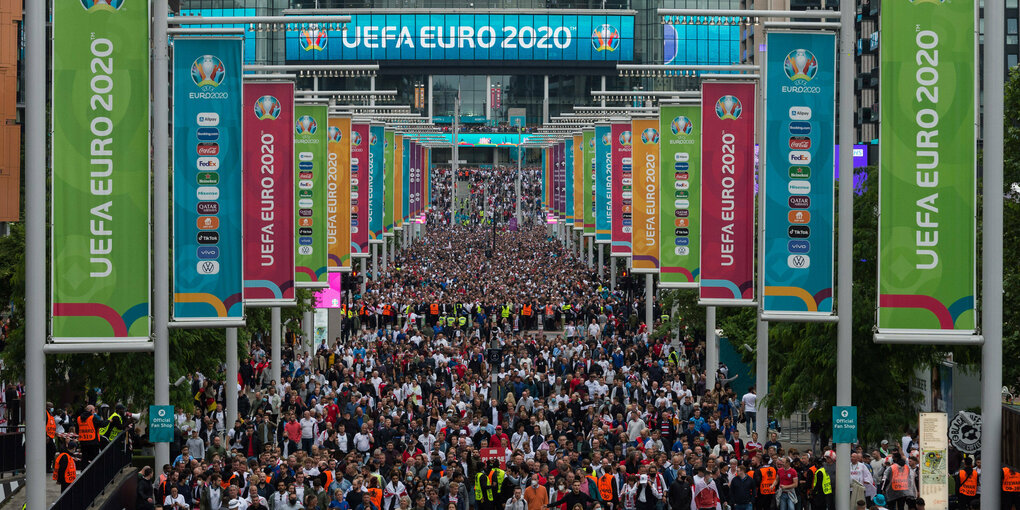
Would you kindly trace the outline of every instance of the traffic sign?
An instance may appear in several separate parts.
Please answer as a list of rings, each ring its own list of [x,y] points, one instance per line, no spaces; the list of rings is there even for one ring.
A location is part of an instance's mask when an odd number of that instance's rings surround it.
[[[966,411],[960,411],[953,419],[950,423],[948,429],[948,436],[953,446],[961,452],[969,454],[974,454],[980,451],[981,447],[981,432],[982,418],[980,414]]]
[[[857,442],[857,410],[856,406],[833,406],[832,411],[833,435],[833,443],[843,443],[852,444]]]
[[[174,434],[174,406],[170,405],[162,406],[150,405],[149,410],[149,440],[154,443],[161,442],[172,442]]]

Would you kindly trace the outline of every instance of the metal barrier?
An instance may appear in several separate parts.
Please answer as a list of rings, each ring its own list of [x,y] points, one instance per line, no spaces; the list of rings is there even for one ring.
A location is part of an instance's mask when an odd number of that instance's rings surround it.
[[[19,426],[17,431],[13,432],[7,432],[0,434],[0,475],[13,471],[24,471],[26,462],[25,457],[24,426]]]
[[[127,449],[126,432],[121,432],[115,439],[108,444],[85,470],[79,473],[77,477],[51,506],[49,510],[78,510],[88,507],[103,491],[124,467],[130,464],[132,457],[131,451]]]

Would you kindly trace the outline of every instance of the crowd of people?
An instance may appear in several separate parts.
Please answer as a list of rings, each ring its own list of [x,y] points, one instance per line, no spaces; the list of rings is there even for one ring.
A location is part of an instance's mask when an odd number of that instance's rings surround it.
[[[177,412],[170,464],[139,472],[138,508],[221,510],[547,510],[833,510],[835,506],[835,456],[828,445],[785,446],[775,432],[762,439],[755,434],[757,398],[754,388],[737,393],[724,368],[714,385],[708,386],[703,337],[649,334],[656,325],[643,323],[644,295],[610,291],[593,270],[570,253],[534,218],[516,231],[437,222],[366,285],[366,292],[344,302],[341,332],[311,349],[299,338],[283,347],[281,380],[273,380],[268,366],[268,334],[253,337],[238,381],[223,382],[221,375],[190,374],[185,378],[194,400]],[[918,489],[918,448],[910,435],[893,446],[886,441],[871,451],[855,445],[851,460],[852,494],[845,495],[861,509],[925,510]],[[74,413],[54,413],[55,438],[77,436],[60,446],[54,478],[66,477],[67,451],[87,462],[86,436],[98,444],[127,427],[144,442],[132,415],[119,406],[108,420],[89,406]],[[957,473],[956,506],[968,510],[981,494],[976,475],[981,466],[967,459]],[[228,422],[224,384],[240,385],[236,422]]]

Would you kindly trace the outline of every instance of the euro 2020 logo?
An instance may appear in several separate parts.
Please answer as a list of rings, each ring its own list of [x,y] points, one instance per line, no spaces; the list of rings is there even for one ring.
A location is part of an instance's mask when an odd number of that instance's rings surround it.
[[[115,11],[121,8],[125,1],[126,0],[80,0],[82,6],[85,10],[90,12],[101,11]]]
[[[328,39],[326,31],[314,26],[304,30],[301,30],[299,38],[299,42],[303,51],[323,51],[326,47]]]
[[[784,71],[790,80],[799,80],[810,81],[818,73],[818,62],[812,52],[806,49],[796,49],[787,55],[784,62]]]
[[[726,95],[721,97],[720,97],[716,104],[716,113],[719,119],[723,120],[728,119],[737,120],[742,112],[742,107],[739,99],[732,95]]]
[[[632,146],[632,132],[630,130],[621,132],[619,137],[619,141],[622,146]]]
[[[314,118],[309,115],[304,115],[298,119],[295,125],[295,135],[313,135],[317,130],[317,124]]]
[[[600,52],[607,51],[614,52],[619,48],[621,39],[619,31],[611,25],[607,24],[603,24],[592,31],[592,45],[596,52]]]
[[[254,112],[258,120],[276,120],[279,116],[282,110],[281,104],[278,99],[271,95],[267,95],[259,98],[254,105]]]
[[[342,132],[339,127],[333,126],[329,126],[327,129],[328,140],[335,143],[339,143],[342,139]]]
[[[351,133],[352,141],[351,142],[353,146],[360,146],[362,141],[361,135],[358,132],[354,131]]]
[[[217,87],[222,83],[225,77],[225,68],[221,60],[217,57],[213,55],[202,55],[195,60],[191,68],[191,76],[195,84],[200,88],[207,90]]]
[[[641,134],[641,139],[644,144],[657,144],[659,141],[659,135],[658,131],[654,128],[646,128]]]
[[[601,138],[602,144],[606,146],[609,146],[611,142],[610,141],[610,135],[609,133],[605,133]]]
[[[375,146],[378,142],[378,138],[374,133],[370,133],[369,136],[369,142],[370,146]]]
[[[678,116],[672,120],[670,127],[671,131],[674,135],[678,135],[682,134],[689,135],[693,132],[693,123],[687,116]]]

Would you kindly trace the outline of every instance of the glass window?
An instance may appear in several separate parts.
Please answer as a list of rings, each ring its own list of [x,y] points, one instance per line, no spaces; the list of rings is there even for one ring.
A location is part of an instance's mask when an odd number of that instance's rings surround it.
[[[1016,54],[1008,54],[1007,57],[1007,61],[1008,67],[1012,68],[1016,66],[1018,62],[1018,55]]]
[[[1007,18],[1007,34],[1018,34],[1018,20],[1015,18]]]

